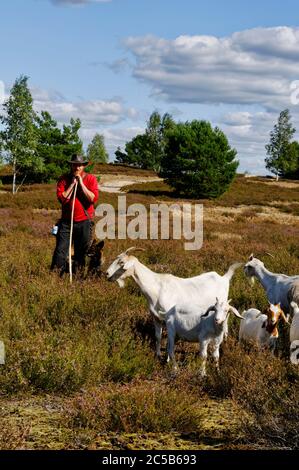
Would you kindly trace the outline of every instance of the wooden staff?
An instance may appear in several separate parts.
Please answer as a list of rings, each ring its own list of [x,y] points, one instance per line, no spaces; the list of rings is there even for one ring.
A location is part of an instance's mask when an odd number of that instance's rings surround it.
[[[73,200],[72,204],[71,221],[70,234],[69,249],[69,269],[70,279],[70,283],[72,283],[72,262],[71,249],[72,245],[73,227],[74,208],[75,203],[78,181],[76,181],[73,193]]]

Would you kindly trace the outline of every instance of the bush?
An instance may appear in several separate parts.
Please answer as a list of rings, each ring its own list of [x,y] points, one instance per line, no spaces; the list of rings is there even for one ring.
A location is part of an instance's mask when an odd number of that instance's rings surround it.
[[[176,390],[172,385],[158,384],[154,382],[142,381],[120,386],[108,386],[90,391],[73,399],[70,404],[67,414],[68,424],[72,427],[93,429],[97,431],[130,432],[157,432],[176,431],[183,432],[198,431],[201,427],[201,421],[199,411],[199,403],[196,396],[184,396],[180,390]]]
[[[180,193],[196,198],[214,198],[218,197],[228,189],[235,176],[238,162],[234,160],[237,152],[229,147],[228,141],[224,133],[218,128],[213,129],[209,123],[205,121],[197,121],[195,120],[190,123],[180,123],[168,130],[165,152],[162,159],[161,168],[161,176],[166,178],[167,182]]]
[[[272,356],[268,351],[260,352],[252,349],[248,354],[234,339],[230,338],[223,351],[220,373],[212,370],[207,379],[205,390],[220,398],[229,397],[234,399],[240,408],[240,417],[246,442],[256,447],[294,449],[299,449],[299,411],[298,407],[299,399],[299,376],[297,368],[277,357]]]

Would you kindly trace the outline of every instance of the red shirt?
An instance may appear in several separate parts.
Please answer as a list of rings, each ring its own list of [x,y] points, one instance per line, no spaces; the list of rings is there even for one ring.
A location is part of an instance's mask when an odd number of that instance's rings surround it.
[[[98,199],[98,183],[96,178],[93,174],[83,173],[82,177],[84,185],[95,195],[93,202],[89,201],[83,192],[79,184],[78,183],[74,209],[74,222],[78,222],[86,220],[94,216],[94,204]],[[62,205],[62,219],[67,220],[71,220],[71,216],[73,199],[73,193],[71,194],[71,198],[65,198],[62,193],[69,187],[73,179],[73,175],[68,174],[60,177],[57,183],[57,196]],[[89,218],[84,211],[88,212]]]

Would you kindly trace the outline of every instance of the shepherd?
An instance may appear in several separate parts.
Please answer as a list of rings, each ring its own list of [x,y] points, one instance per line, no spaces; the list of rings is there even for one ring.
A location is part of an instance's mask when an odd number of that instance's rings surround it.
[[[85,257],[92,241],[92,231],[94,212],[94,205],[98,199],[98,183],[95,176],[84,171],[89,162],[85,160],[82,155],[75,154],[69,162],[71,166],[70,173],[61,176],[57,183],[57,197],[62,206],[62,211],[61,218],[58,224],[58,230],[56,238],[56,245],[52,259],[51,270],[59,270],[61,275],[67,270],[67,265],[70,242],[73,241],[74,249],[74,271],[83,274],[85,266]]]

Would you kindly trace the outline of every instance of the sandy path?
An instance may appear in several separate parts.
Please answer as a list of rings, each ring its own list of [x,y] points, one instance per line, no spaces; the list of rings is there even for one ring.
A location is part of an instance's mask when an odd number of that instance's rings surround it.
[[[162,181],[162,179],[158,177],[126,176],[127,175],[122,176],[118,175],[103,175],[100,180],[99,187],[100,191],[114,193],[125,193],[120,189],[124,186],[131,185],[137,183],[149,182],[158,181]]]

